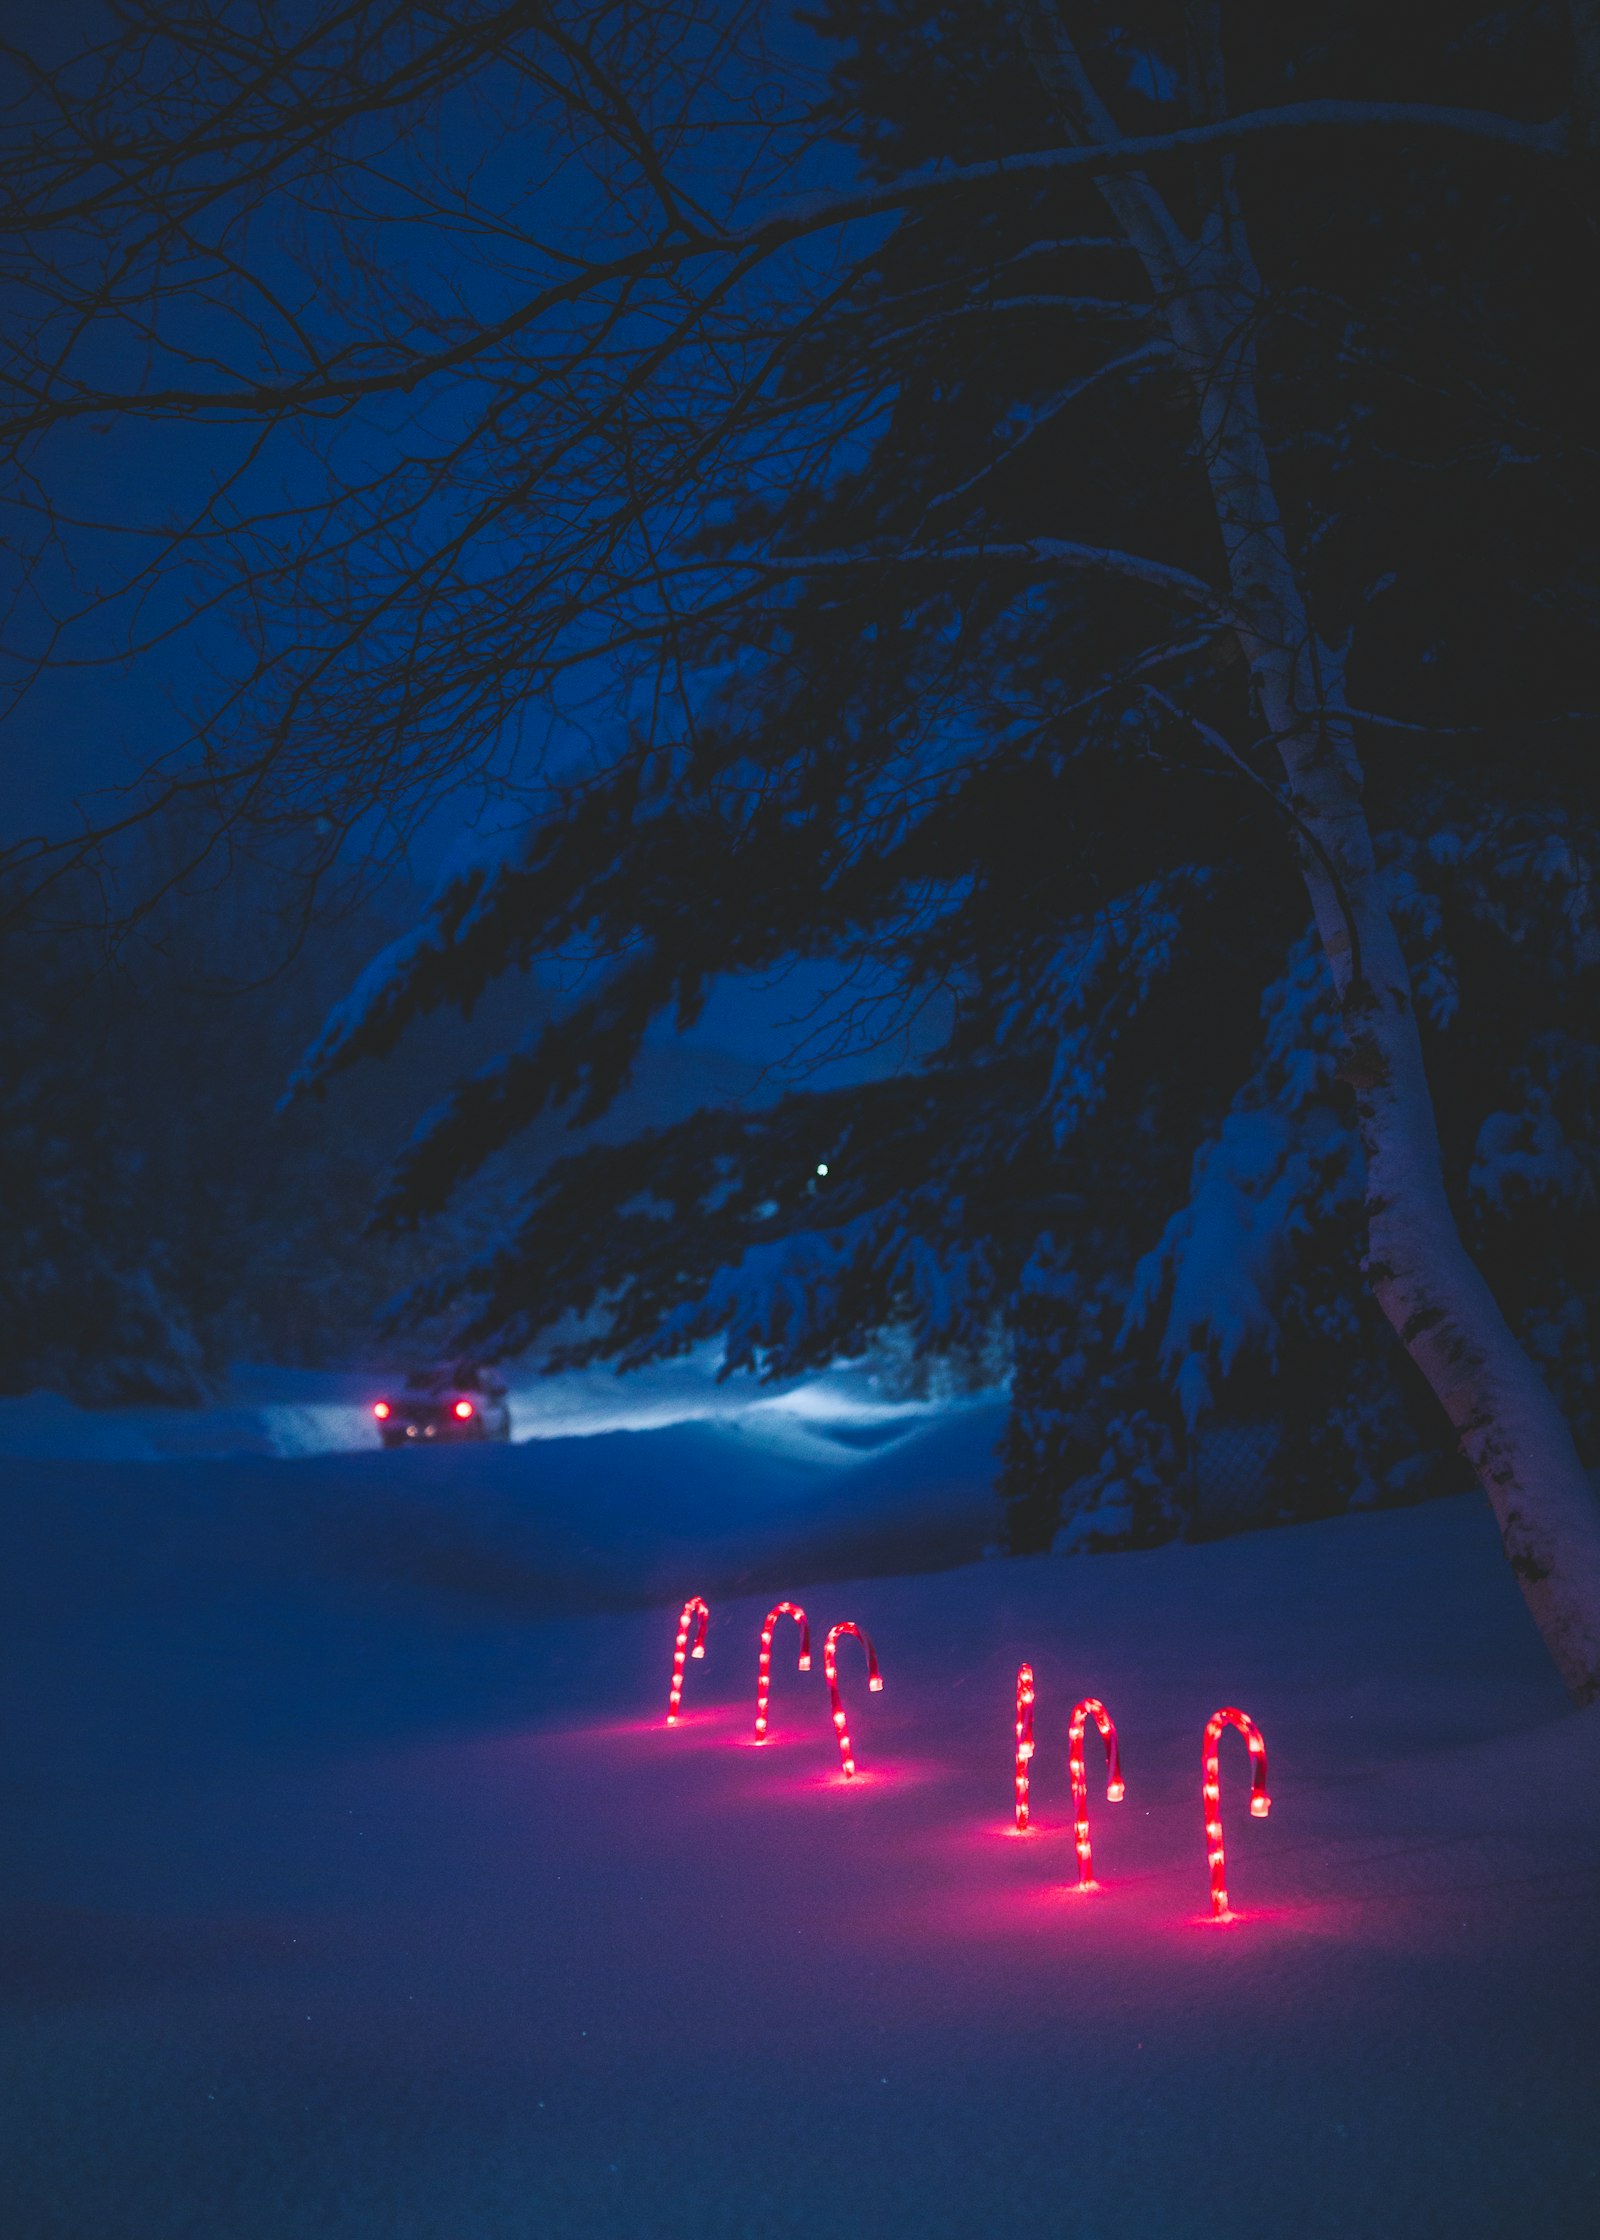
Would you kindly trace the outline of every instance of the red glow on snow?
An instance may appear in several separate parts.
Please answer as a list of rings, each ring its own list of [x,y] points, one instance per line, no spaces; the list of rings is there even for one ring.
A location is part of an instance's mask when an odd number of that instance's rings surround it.
[[[1206,1725],[1203,1749],[1203,1802],[1211,1881],[1213,1920],[1232,1919],[1226,1884],[1225,1859],[1220,1811],[1219,1740],[1225,1726],[1232,1725],[1241,1733],[1249,1749],[1252,1772],[1251,1816],[1267,1818],[1271,1802],[1267,1787],[1267,1761],[1264,1740],[1254,1723],[1240,1710],[1232,1706],[1219,1709]]]
[[[690,1655],[703,1660],[709,1619],[709,1605],[697,1595],[685,1603],[680,1616],[675,1644],[667,1724],[677,1724],[682,1698],[686,1657]],[[689,1645],[691,1628],[698,1616],[698,1628],[692,1649]]]
[[[1107,1800],[1120,1803],[1125,1795],[1115,1724],[1099,1699],[1085,1698],[1073,1708],[1069,1730],[1069,1754],[1080,1890],[1094,1887],[1087,1805],[1088,1793],[1084,1751],[1086,1723],[1092,1717],[1103,1740],[1107,1757]]]
[[[1275,1922],[1292,1921],[1304,1926],[1304,1915],[1294,1908],[1254,1908],[1238,1910],[1231,1906],[1221,1914],[1210,1912],[1189,1917],[1182,1927],[1198,1932],[1211,1932]]]
[[[943,1782],[947,1770],[935,1761],[891,1759],[858,1766],[846,1782],[837,1768],[827,1771],[803,1770],[776,1771],[771,1757],[763,1761],[761,1794],[765,1803],[791,1802],[813,1810],[820,1800],[841,1800],[847,1788],[852,1796],[864,1791],[904,1795]]]
[[[824,1670],[830,1694],[833,1722],[840,1751],[844,1777],[849,1780],[855,1778],[856,1768],[838,1684],[837,1661],[837,1644],[841,1637],[851,1634],[863,1644],[868,1660],[868,1684],[870,1692],[881,1692],[883,1684],[874,1648],[869,1638],[854,1621],[842,1621],[831,1628],[824,1643]]]
[[[380,1400],[373,1405],[372,1412],[375,1418],[380,1421],[386,1420],[391,1413],[390,1404],[384,1400]]]
[[[463,1397],[454,1403],[453,1413],[460,1420],[470,1419],[474,1412],[473,1403]]]
[[[1035,1676],[1030,1665],[1025,1662],[1018,1669],[1016,1688],[1015,1743],[1015,1827],[1018,1832],[1026,1831],[1029,1823],[1029,1763],[1034,1753],[1033,1731],[1035,1696]]]
[[[811,1669],[809,1622],[802,1607],[789,1601],[782,1601],[769,1612],[762,1626],[758,1670],[757,1701],[754,1740],[760,1745],[767,1737],[773,1639],[778,1620],[785,1616],[794,1618],[800,1630],[800,1643],[797,1669],[804,1674]]]

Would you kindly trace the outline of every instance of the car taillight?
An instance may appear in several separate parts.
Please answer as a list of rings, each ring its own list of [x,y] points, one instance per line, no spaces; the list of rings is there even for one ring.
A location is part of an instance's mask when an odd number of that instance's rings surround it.
[[[453,1412],[458,1419],[465,1420],[471,1418],[474,1412],[473,1403],[465,1398],[455,1401]]]
[[[373,1405],[372,1414],[380,1421],[386,1420],[391,1414],[390,1404],[384,1400],[380,1400]]]

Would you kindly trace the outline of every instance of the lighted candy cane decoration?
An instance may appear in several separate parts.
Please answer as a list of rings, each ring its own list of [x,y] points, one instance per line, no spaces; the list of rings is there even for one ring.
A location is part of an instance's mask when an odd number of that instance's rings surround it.
[[[1087,1804],[1088,1792],[1084,1747],[1087,1721],[1092,1718],[1100,1733],[1107,1753],[1107,1800],[1120,1803],[1125,1797],[1115,1724],[1099,1699],[1086,1698],[1073,1707],[1069,1730],[1069,1756],[1080,1888],[1094,1888]]]
[[[830,1693],[833,1721],[841,1755],[844,1777],[853,1779],[856,1769],[838,1685],[837,1660],[837,1644],[842,1635],[852,1635],[862,1643],[868,1659],[868,1684],[870,1692],[881,1692],[883,1684],[874,1648],[868,1637],[854,1621],[843,1621],[833,1626],[826,1637],[824,1647],[824,1670]]]
[[[797,1669],[804,1674],[811,1669],[809,1624],[803,1608],[789,1601],[782,1601],[768,1613],[762,1628],[759,1657],[755,1740],[759,1745],[767,1738],[773,1640],[777,1621],[784,1616],[794,1618],[800,1630],[800,1650]]]
[[[1235,1706],[1218,1709],[1206,1726],[1203,1751],[1203,1798],[1210,1869],[1213,1918],[1230,1917],[1220,1807],[1218,1744],[1225,1725],[1232,1725],[1241,1733],[1249,1749],[1252,1770],[1251,1815],[1264,1819],[1270,1812],[1271,1800],[1267,1788],[1267,1759],[1263,1737],[1251,1719]]]
[[[1035,1678],[1031,1666],[1025,1662],[1019,1668],[1017,1676],[1015,1734],[1015,1825],[1020,1832],[1029,1825],[1029,1763],[1034,1753],[1034,1730]]]
[[[677,1723],[683,1692],[686,1656],[703,1659],[710,1613],[707,1603],[697,1595],[686,1602],[681,1613],[675,1645],[667,1724]],[[698,1628],[692,1650],[689,1646],[691,1628],[698,1615]]]

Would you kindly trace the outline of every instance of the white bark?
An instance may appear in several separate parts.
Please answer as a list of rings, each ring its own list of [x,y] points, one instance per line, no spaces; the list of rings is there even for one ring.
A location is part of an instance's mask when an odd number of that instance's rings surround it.
[[[1253,326],[1261,296],[1237,203],[1225,178],[1198,239],[1188,239],[1145,178],[1127,172],[1104,178],[1100,191],[1144,262],[1196,403],[1201,454],[1211,491],[1241,644],[1266,728],[1276,741],[1302,834],[1301,865],[1348,1033],[1345,1071],[1354,1091],[1367,1169],[1365,1274],[1382,1309],[1443,1406],[1494,1507],[1508,1559],[1551,1655],[1577,1702],[1600,1698],[1600,1510],[1562,1413],[1463,1244],[1448,1198],[1409,974],[1378,873],[1336,653],[1317,641],[1278,508],[1257,398]],[[1052,7],[1031,14],[1030,43],[1043,77],[1084,139],[1115,134]]]

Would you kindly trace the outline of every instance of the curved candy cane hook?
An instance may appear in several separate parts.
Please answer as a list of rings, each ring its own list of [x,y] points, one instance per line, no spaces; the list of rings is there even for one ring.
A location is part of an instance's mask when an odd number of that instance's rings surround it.
[[[1099,1699],[1085,1698],[1073,1708],[1069,1731],[1069,1755],[1080,1888],[1094,1888],[1087,1806],[1088,1791],[1084,1751],[1086,1724],[1092,1717],[1100,1733],[1107,1753],[1107,1800],[1120,1803],[1125,1796],[1115,1724]]]
[[[1240,1710],[1232,1706],[1218,1709],[1206,1726],[1203,1750],[1203,1801],[1211,1880],[1213,1918],[1230,1917],[1221,1819],[1218,1745],[1224,1726],[1232,1725],[1240,1732],[1249,1749],[1252,1770],[1251,1815],[1264,1818],[1270,1813],[1271,1801],[1267,1788],[1267,1758],[1263,1737],[1251,1719]]]
[[[1018,1669],[1016,1691],[1015,1746],[1015,1826],[1021,1832],[1029,1825],[1029,1763],[1034,1753],[1033,1729],[1035,1696],[1035,1678],[1031,1666],[1025,1662]]]
[[[854,1621],[843,1621],[832,1627],[824,1642],[824,1669],[830,1693],[833,1722],[839,1746],[845,1779],[853,1778],[856,1770],[838,1685],[837,1662],[837,1643],[843,1635],[852,1635],[862,1643],[868,1659],[868,1684],[870,1692],[881,1692],[883,1684],[874,1648],[869,1638]]]
[[[690,1655],[703,1660],[710,1614],[708,1604],[698,1595],[685,1602],[680,1616],[675,1644],[667,1723],[677,1723],[682,1698],[686,1657]],[[689,1648],[690,1630],[697,1615],[698,1627],[692,1650]]]
[[[767,1734],[773,1640],[777,1621],[784,1616],[794,1618],[800,1630],[799,1672],[805,1673],[811,1669],[809,1624],[803,1607],[783,1600],[769,1611],[762,1628],[759,1654],[755,1740],[759,1744],[765,1741]]]

